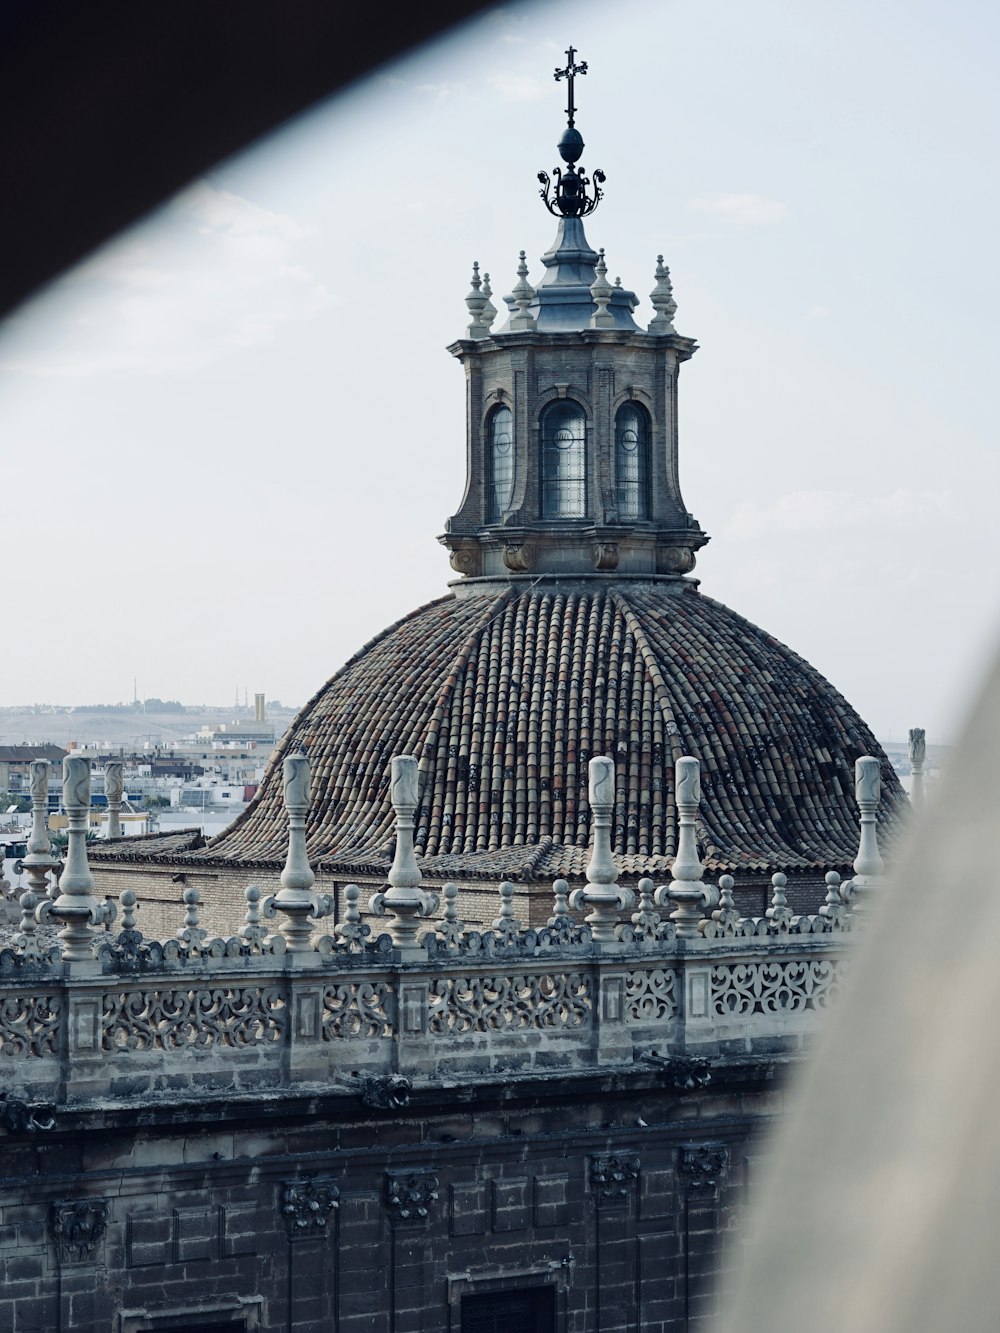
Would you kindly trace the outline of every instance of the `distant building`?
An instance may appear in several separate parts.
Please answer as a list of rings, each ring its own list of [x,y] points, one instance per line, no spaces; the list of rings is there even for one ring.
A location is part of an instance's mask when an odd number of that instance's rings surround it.
[[[68,751],[59,746],[47,745],[24,745],[18,746],[0,745],[0,791],[18,795],[27,795],[30,783],[30,765],[33,760],[43,759],[59,766]]]

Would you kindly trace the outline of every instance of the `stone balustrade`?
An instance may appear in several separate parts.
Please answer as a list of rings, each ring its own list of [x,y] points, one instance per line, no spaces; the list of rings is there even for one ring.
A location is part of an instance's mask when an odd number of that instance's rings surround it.
[[[416,773],[398,760],[393,767],[404,815],[393,885],[375,908],[386,924],[362,922],[357,886],[348,886],[346,918],[327,932],[320,925],[331,904],[313,891],[302,832],[310,777],[304,755],[285,761],[292,834],[283,892],[266,899],[249,885],[245,926],[231,938],[211,938],[199,924],[199,892],[186,890],[182,925],[171,940],[145,940],[139,927],[135,892],[127,888],[116,905],[90,902],[83,839],[78,839],[55,899],[40,880],[22,896],[22,926],[11,947],[0,950],[0,1045],[9,1096],[28,1106],[81,1098],[122,1098],[175,1092],[236,1095],[289,1086],[358,1087],[375,1097],[396,1078],[415,1087],[427,1081],[501,1078],[512,1071],[606,1068],[651,1060],[682,1071],[704,1061],[797,1051],[837,991],[855,920],[852,885],[828,873],[826,902],[816,915],[794,915],[786,904],[784,874],[774,874],[771,908],[760,918],[741,918],[733,903],[731,877],[707,885],[697,853],[698,761],[686,756],[676,764],[685,799],[683,836],[674,880],[658,888],[643,879],[637,897],[619,890],[604,831],[615,782],[609,759],[592,760],[591,802],[598,831],[586,888],[555,881],[553,914],[541,929],[525,929],[514,914],[512,884],[500,884],[498,915],[489,930],[464,928],[455,886],[445,887],[443,915],[416,925],[439,905],[416,889],[419,877],[407,836]],[[871,760],[857,762],[863,833],[857,867],[866,897],[879,886]],[[38,925],[65,917],[66,889],[85,897],[90,926],[81,918],[56,941]],[[570,908],[593,909],[582,923]]]

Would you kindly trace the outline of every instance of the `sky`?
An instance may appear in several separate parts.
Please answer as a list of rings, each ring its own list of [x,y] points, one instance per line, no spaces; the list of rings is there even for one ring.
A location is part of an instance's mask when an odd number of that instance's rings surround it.
[[[463,334],[472,260],[492,274],[495,301],[512,287],[520,248],[536,281],[556,226],[537,196],[536,172],[556,165],[566,88],[551,77],[571,41],[590,66],[576,93],[585,167],[607,172],[606,197],[586,226],[589,239],[642,302],[635,318],[647,323],[657,253],[671,266],[679,330],[701,345],[680,379],[680,471],[685,502],[712,539],[697,561],[701,588],[781,638],[827,676],[886,741],[924,725],[930,741],[951,741],[1000,638],[1000,480],[995,377],[1000,181],[996,173],[1000,12],[974,0],[844,0],[835,6],[791,0],[617,0],[616,5],[535,1],[490,11],[440,42],[381,71],[210,173],[59,282],[0,328],[0,420],[8,608],[6,635],[0,704],[113,702],[143,695],[221,703],[246,690],[301,704],[364,642],[411,609],[445,593],[452,573],[437,539],[464,486],[464,374],[445,347]],[[40,650],[26,624],[41,610],[47,627]]]

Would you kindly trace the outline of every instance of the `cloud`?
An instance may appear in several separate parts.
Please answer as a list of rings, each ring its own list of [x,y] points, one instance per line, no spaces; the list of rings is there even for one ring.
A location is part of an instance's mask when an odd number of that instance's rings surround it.
[[[512,74],[499,74],[491,77],[488,81],[489,85],[496,90],[504,101],[513,102],[527,102],[540,100],[548,90],[548,85],[531,76]]]
[[[462,89],[463,84],[455,82],[442,81],[417,84],[413,86],[413,92],[429,97],[438,102],[447,100]]]
[[[692,209],[721,217],[739,226],[756,226],[777,224],[791,215],[788,208],[780,202],[755,194],[726,193],[712,193],[697,197],[688,205]]]
[[[822,319],[828,317],[831,313],[830,308],[820,304],[810,308],[807,313],[806,318],[812,320]]]
[[[888,529],[900,532],[919,530],[930,520],[948,516],[953,506],[951,493],[898,489],[885,495],[866,495],[844,491],[804,491],[786,494],[765,507],[742,505],[735,510],[726,532],[726,539],[751,540],[763,538],[780,541],[792,537],[827,537],[834,535],[853,539],[866,529]]]
[[[303,242],[312,231],[293,217],[267,209],[243,197],[202,181],[175,198],[151,229],[141,229],[79,268],[51,298],[17,348],[0,359],[0,369],[34,376],[83,377],[116,372],[167,373],[199,368],[244,349],[275,341],[282,325],[306,318],[329,306],[332,297],[302,261]]]

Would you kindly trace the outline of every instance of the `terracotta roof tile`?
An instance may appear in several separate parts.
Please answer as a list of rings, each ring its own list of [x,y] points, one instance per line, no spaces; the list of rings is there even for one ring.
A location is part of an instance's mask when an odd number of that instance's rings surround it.
[[[274,757],[256,798],[236,823],[191,859],[255,864],[281,862],[288,841],[279,778],[281,758],[301,746],[312,760],[314,800],[307,829],[312,863],[346,874],[383,874],[391,856],[393,816],[388,798],[388,759],[399,752],[418,755],[423,786],[414,837],[431,877],[535,878],[582,874],[589,834],[586,768],[591,757],[606,753],[616,760],[617,795],[611,832],[624,872],[665,874],[676,848],[673,763],[683,753],[702,760],[701,844],[711,870],[796,870],[850,864],[858,847],[852,764],[864,752],[883,759],[883,823],[891,833],[905,799],[895,774],[867,726],[837,691],[804,660],[741,616],[690,588],[682,593],[623,583],[584,591],[543,588],[491,597],[446,598],[421,608],[366,645],[304,708]]]

